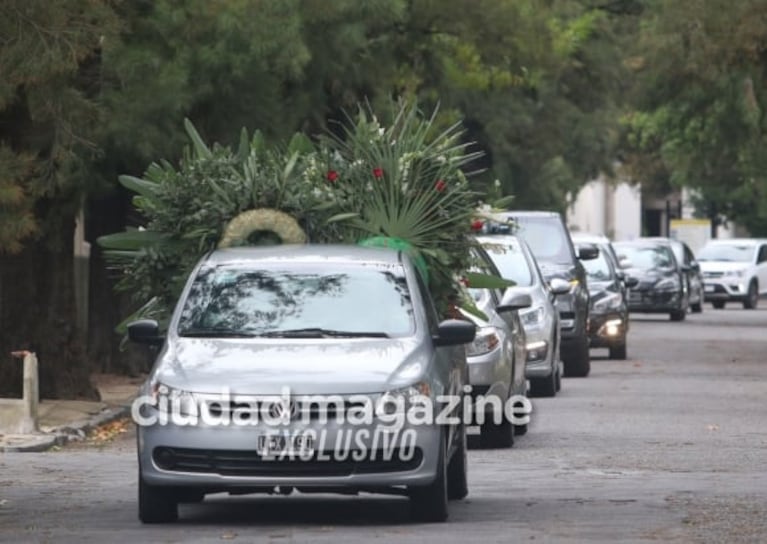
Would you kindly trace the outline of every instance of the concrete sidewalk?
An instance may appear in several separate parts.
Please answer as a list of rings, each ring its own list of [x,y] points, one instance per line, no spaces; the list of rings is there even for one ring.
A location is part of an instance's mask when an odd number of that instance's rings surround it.
[[[82,438],[94,428],[130,414],[130,405],[144,379],[143,377],[131,377],[107,374],[92,375],[92,379],[101,396],[102,401],[50,400],[40,401],[38,422],[39,432],[34,434],[0,434],[0,452],[17,452],[44,451],[56,445],[62,445],[72,439]]]

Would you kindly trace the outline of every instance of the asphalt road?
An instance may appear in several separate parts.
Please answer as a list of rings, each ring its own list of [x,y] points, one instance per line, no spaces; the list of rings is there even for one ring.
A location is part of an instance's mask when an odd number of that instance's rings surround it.
[[[451,505],[450,521],[446,524],[424,525],[410,523],[407,501],[399,498],[317,496],[210,498],[203,504],[181,507],[181,521],[171,526],[141,526],[136,517],[136,465],[131,436],[124,436],[105,447],[77,446],[43,454],[6,454],[0,457],[0,542],[279,542],[467,542],[767,542],[767,301],[759,311],[705,309],[705,313],[674,324],[663,318],[637,316],[629,338],[629,361],[609,361],[595,351],[591,377],[565,379],[560,397],[534,400],[534,419],[529,431],[511,450],[471,450],[470,455],[470,498]]]

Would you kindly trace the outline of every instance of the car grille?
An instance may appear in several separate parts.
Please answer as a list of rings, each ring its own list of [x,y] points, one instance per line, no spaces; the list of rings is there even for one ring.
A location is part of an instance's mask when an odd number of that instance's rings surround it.
[[[723,276],[725,274],[722,272],[704,271],[702,274],[703,278],[719,278]]]
[[[369,410],[364,402],[345,401],[341,403],[303,400],[290,400],[290,420],[316,420],[324,417],[329,420],[344,418],[352,411]],[[236,413],[242,420],[255,419],[261,419],[265,413],[273,417],[277,416],[273,409],[278,404],[282,403],[281,397],[270,400],[259,399],[250,401],[205,401],[208,413],[214,417],[230,416]],[[369,407],[375,407],[371,397]]]
[[[409,459],[401,461],[398,447],[391,450],[368,450],[362,460],[354,460],[355,454],[360,455],[356,450],[351,450],[345,460],[333,460],[333,451],[327,451],[323,457],[316,453],[310,459],[288,458],[265,458],[255,451],[199,449],[183,448],[158,447],[153,450],[153,460],[160,469],[176,472],[215,474],[227,476],[260,477],[264,476],[285,477],[299,477],[346,476],[361,474],[410,471],[420,467],[424,456],[420,448],[415,448]]]

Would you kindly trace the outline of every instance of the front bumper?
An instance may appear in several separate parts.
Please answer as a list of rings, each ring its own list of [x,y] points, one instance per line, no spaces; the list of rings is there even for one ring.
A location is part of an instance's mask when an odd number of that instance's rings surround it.
[[[630,312],[651,313],[666,313],[681,310],[682,301],[683,297],[681,291],[637,291],[633,290],[629,292],[628,307]]]
[[[435,479],[442,432],[438,425],[405,426],[398,431],[384,431],[375,425],[353,426],[330,420],[323,424],[292,424],[286,429],[265,428],[260,424],[252,426],[203,426],[155,425],[138,428],[138,454],[141,476],[147,484],[158,486],[193,487],[207,492],[269,490],[277,486],[312,489],[357,490],[425,485]],[[305,459],[294,457],[263,457],[257,450],[258,435],[266,433],[304,433],[311,429],[317,433],[315,454]]]
[[[743,278],[726,278],[722,280],[705,280],[704,287],[704,300],[708,302],[715,301],[742,301],[747,299],[748,293],[748,282]]]
[[[589,330],[590,346],[598,348],[611,347],[625,343],[628,326],[628,321],[625,316],[618,312],[609,312],[602,314],[591,314]]]

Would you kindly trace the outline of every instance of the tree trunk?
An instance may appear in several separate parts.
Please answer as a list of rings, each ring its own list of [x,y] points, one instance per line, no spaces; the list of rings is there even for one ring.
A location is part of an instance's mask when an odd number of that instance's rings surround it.
[[[22,382],[21,366],[9,356],[12,350],[27,349],[36,352],[39,362],[41,398],[74,398],[97,399],[99,394],[90,381],[90,370],[77,328],[75,296],[73,244],[75,221],[74,213],[66,208],[61,199],[41,201],[37,215],[43,230],[39,239],[27,243],[21,253],[14,255],[2,255],[0,259],[0,396],[20,396]]]

